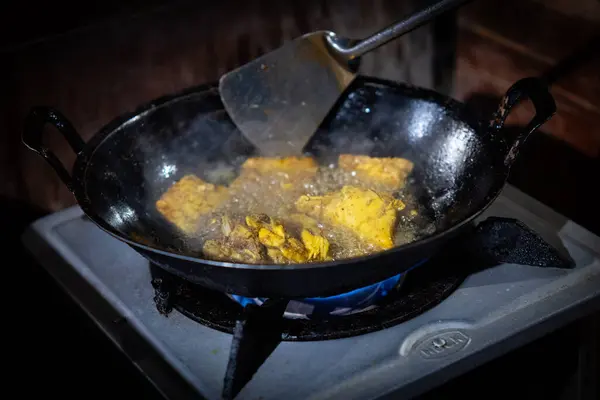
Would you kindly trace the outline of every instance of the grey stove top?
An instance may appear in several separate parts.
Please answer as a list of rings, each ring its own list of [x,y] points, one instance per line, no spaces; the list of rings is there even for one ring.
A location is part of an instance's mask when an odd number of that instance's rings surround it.
[[[405,398],[418,394],[591,311],[600,305],[600,239],[584,229],[509,186],[483,217],[492,215],[519,219],[553,245],[570,255],[577,265],[573,271],[506,264],[471,275],[451,296],[432,309],[406,322],[384,330],[346,339],[312,342],[282,342],[237,397],[241,399],[372,399],[386,397]],[[63,286],[98,325],[148,377],[167,398],[220,398],[232,336],[203,326],[174,311],[167,317],[160,315],[154,307],[150,273],[146,261],[129,247],[106,234],[82,216],[77,206],[36,221],[24,236],[25,243],[40,262]]]

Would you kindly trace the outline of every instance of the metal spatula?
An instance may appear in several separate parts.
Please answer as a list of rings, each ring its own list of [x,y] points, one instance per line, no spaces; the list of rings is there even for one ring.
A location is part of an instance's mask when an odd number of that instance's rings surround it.
[[[463,4],[469,0],[442,0],[361,41],[343,38],[330,31],[323,31],[306,34],[251,62],[222,76],[219,85],[221,98],[227,111],[236,125],[263,156],[282,156],[299,155],[340,96],[356,77],[360,56],[422,25],[442,13]]]

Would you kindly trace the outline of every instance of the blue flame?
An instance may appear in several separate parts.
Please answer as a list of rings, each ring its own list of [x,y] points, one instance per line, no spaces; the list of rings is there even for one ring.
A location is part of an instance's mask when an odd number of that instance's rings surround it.
[[[301,300],[303,303],[312,304],[319,308],[320,310],[328,312],[337,308],[363,308],[375,303],[379,299],[385,296],[392,290],[397,287],[399,281],[403,274],[425,263],[426,258],[414,265],[405,272],[386,279],[380,282],[344,293],[326,297],[320,297],[308,298]],[[233,298],[244,307],[250,304],[260,304],[267,299],[254,299],[232,294]]]

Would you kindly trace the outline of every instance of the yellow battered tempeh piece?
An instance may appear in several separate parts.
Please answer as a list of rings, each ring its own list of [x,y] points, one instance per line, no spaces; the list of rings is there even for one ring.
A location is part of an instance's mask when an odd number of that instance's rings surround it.
[[[332,226],[340,226],[349,229],[367,244],[379,249],[388,249],[393,247],[393,233],[396,226],[397,216],[397,211],[405,207],[404,203],[386,194],[379,194],[372,190],[360,188],[353,186],[344,186],[341,190],[322,196],[301,196],[296,203],[296,208],[314,218],[321,218]]]
[[[197,225],[201,216],[212,211],[227,198],[228,192],[226,188],[208,183],[199,178],[194,175],[186,175],[167,190],[156,203],[157,210],[169,221],[175,225],[182,231],[187,234],[193,234],[197,229]]]
[[[373,182],[381,185],[391,190],[397,190],[405,186],[406,179],[411,172],[414,166],[411,161],[403,158],[385,157],[372,157],[361,155],[341,154],[338,159],[338,164],[341,169],[348,171],[356,171],[357,177],[366,183]]]

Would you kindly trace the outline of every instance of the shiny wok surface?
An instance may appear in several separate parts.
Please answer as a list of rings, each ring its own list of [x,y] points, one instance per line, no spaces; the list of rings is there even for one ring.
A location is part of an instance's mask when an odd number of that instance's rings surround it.
[[[213,171],[239,167],[243,161],[254,153],[253,148],[238,131],[223,111],[216,90],[209,89],[190,93],[167,101],[132,118],[91,145],[97,147],[84,164],[80,184],[86,202],[111,230],[136,242],[189,255],[187,243],[155,209],[155,202],[164,191],[184,175],[191,173],[209,181],[216,180]],[[409,189],[427,209],[435,222],[438,233],[459,223],[488,202],[499,171],[493,158],[495,154],[487,149],[485,141],[477,134],[478,126],[462,119],[459,105],[447,101],[434,93],[404,86],[390,86],[377,81],[361,80],[354,85],[305,150],[323,163],[335,162],[339,153],[348,153],[409,158],[416,165],[409,181]]]
[[[368,79],[359,79],[343,98],[306,149],[322,163],[334,162],[340,153],[349,153],[408,158],[416,164],[409,180],[409,189],[427,209],[437,228],[432,237],[380,253],[358,258],[327,263],[290,265],[286,266],[233,264],[190,257],[189,248],[198,246],[187,241],[155,210],[155,202],[164,191],[185,174],[191,173],[211,181],[210,172],[225,165],[236,168],[248,157],[254,155],[253,148],[236,129],[222,108],[217,91],[211,87],[168,99],[109,126],[86,146],[94,149],[88,158],[81,158],[76,167],[74,188],[81,205],[99,225],[131,244],[158,265],[195,282],[220,290],[247,295],[249,287],[265,296],[274,296],[273,290],[289,296],[334,294],[383,279],[429,257],[445,239],[440,236],[462,225],[479,212],[499,193],[507,174],[498,154],[492,151],[493,141],[485,141],[482,126],[463,115],[459,104],[430,91]],[[288,273],[289,278],[266,276],[265,271]],[[232,270],[243,271],[240,277]],[[352,278],[345,283],[341,276]],[[292,270],[300,274],[293,278]]]
[[[543,85],[533,78],[523,79],[510,89],[491,126],[472,119],[465,115],[461,104],[435,92],[371,78],[358,78],[326,119],[306,150],[322,163],[334,162],[340,153],[404,157],[415,163],[407,186],[435,223],[435,232],[419,240],[380,253],[332,262],[284,265],[247,265],[207,260],[190,255],[190,246],[156,210],[155,202],[162,193],[185,174],[194,174],[215,184],[211,171],[226,166],[235,169],[247,158],[254,155],[254,149],[237,130],[223,109],[215,86],[204,86],[157,100],[113,121],[84,145],[69,122],[57,111],[44,108],[33,110],[26,124],[23,139],[28,146],[42,155],[54,168],[74,194],[79,204],[90,219],[107,232],[130,245],[153,263],[192,282],[217,290],[249,297],[312,297],[333,295],[368,285],[405,271],[433,255],[453,237],[472,227],[470,221],[483,211],[500,192],[506,180],[511,160],[516,157],[517,144],[554,113],[554,102]],[[503,138],[498,132],[511,108],[523,95],[531,97],[539,111],[524,133],[515,141]],[[78,154],[72,175],[68,174],[53,154],[41,144],[42,127],[47,123],[56,125]]]

